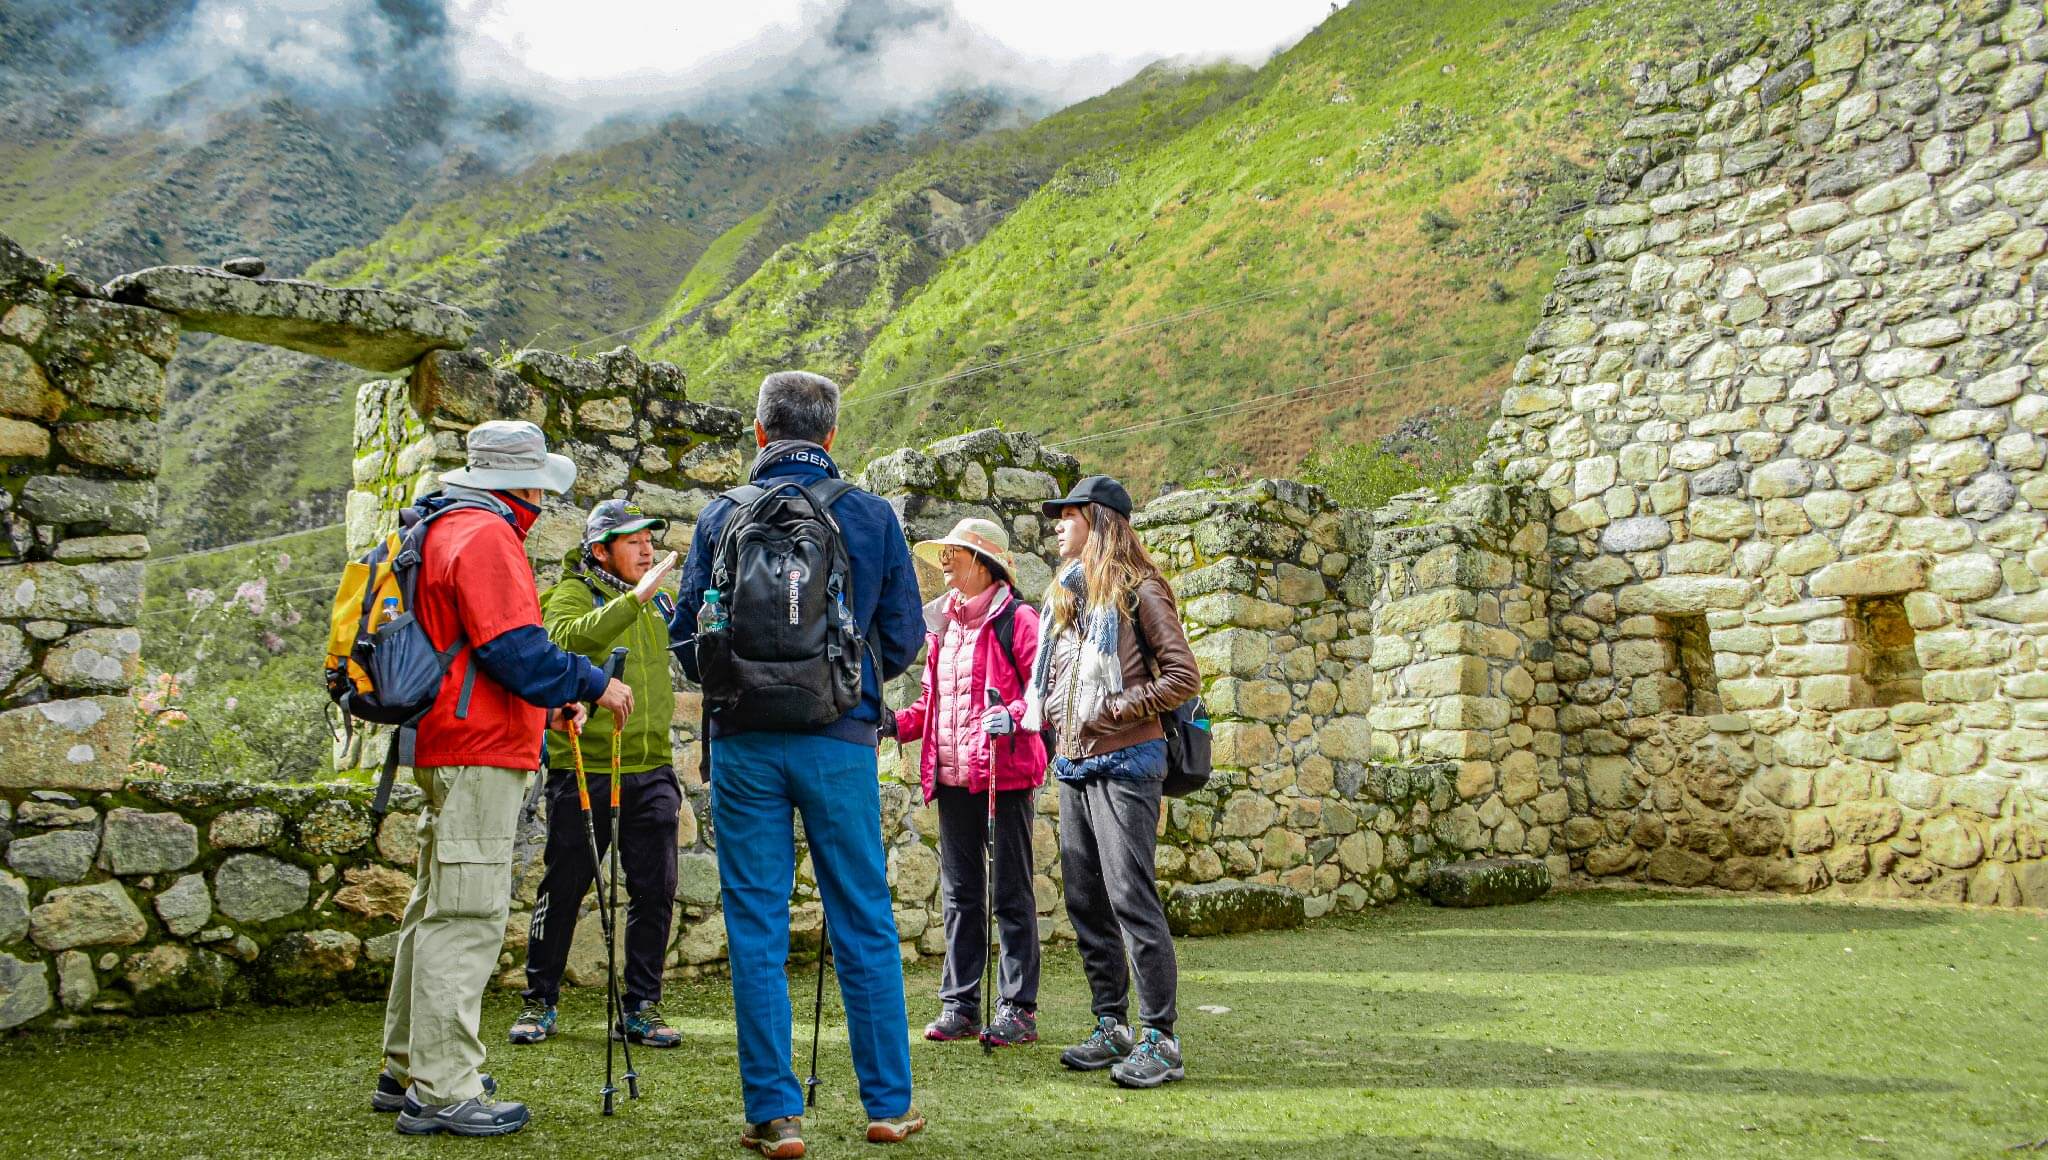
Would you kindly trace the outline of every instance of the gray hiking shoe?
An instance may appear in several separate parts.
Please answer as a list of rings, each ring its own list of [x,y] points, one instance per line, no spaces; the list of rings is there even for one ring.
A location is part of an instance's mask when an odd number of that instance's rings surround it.
[[[386,1114],[404,1111],[409,1109],[417,1111],[420,1106],[409,1085],[402,1085],[386,1071],[380,1070],[377,1083],[372,1095],[371,1106],[373,1111]],[[485,1097],[494,1095],[497,1088],[494,1078],[487,1073],[479,1073]]]
[[[530,1116],[525,1104],[511,1101],[499,1102],[485,1096],[446,1105],[434,1106],[412,1105],[398,1115],[396,1132],[409,1135],[430,1135],[444,1132],[460,1136],[496,1136],[514,1133],[526,1126]]]
[[[1128,1057],[1111,1068],[1111,1078],[1120,1087],[1145,1089],[1184,1079],[1185,1073],[1178,1038],[1149,1027]]]
[[[1130,1029],[1109,1016],[1100,1016],[1095,1030],[1086,1040],[1063,1051],[1059,1061],[1072,1070],[1092,1071],[1110,1067],[1129,1055],[1133,1047],[1133,1038]]]
[[[923,1030],[925,1039],[936,1042],[945,1042],[973,1038],[982,1031],[975,1019],[964,1012],[948,1007]]]

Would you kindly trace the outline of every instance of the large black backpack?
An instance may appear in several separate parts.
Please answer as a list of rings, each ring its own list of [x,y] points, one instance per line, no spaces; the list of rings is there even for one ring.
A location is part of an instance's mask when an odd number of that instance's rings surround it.
[[[796,731],[828,726],[860,703],[864,640],[846,603],[852,578],[840,527],[829,509],[855,486],[849,481],[834,478],[807,485],[790,480],[745,485],[723,493],[735,506],[722,531],[711,563],[710,586],[718,590],[727,613],[724,626],[708,629],[700,622],[696,646],[706,709],[748,729]]]

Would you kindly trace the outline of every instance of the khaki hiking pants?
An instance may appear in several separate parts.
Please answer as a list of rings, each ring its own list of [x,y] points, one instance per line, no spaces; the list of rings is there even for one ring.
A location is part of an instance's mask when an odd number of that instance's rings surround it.
[[[529,772],[482,766],[417,768],[413,776],[427,798],[419,819],[420,841],[416,883],[401,923],[385,1020],[384,1049],[387,1071],[401,1083],[411,1081],[422,1104],[439,1107],[481,1095],[480,1067],[486,1055],[479,1032],[482,994],[496,969],[509,908],[514,837]]]

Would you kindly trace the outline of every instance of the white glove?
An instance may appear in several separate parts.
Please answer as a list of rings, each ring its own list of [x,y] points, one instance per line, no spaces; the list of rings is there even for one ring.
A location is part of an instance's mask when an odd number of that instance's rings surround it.
[[[983,719],[983,729],[989,736],[1004,736],[1013,733],[1014,725],[1007,708],[998,705],[990,707],[985,713]]]

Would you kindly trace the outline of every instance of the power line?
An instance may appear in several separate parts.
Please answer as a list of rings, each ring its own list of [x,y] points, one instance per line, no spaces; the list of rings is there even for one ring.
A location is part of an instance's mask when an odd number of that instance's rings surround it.
[[[1060,345],[975,366],[877,393],[848,399],[843,407],[901,395],[929,386],[945,383],[1076,349],[1126,335],[1160,327],[1222,311],[1238,305],[1297,291],[1300,286],[1284,286],[1257,291],[1234,298],[1101,333]]]
[[[345,527],[343,521],[328,524],[200,550],[189,551],[169,556],[150,558],[145,561],[148,567],[188,559],[205,557],[256,546]]]
[[[1052,449],[1061,449],[1127,434],[1176,426],[1205,419],[1255,410],[1315,394],[1338,387],[1376,379],[1450,359],[1463,357],[1471,352],[1460,351],[1297,388],[1261,395],[1176,416],[1147,421],[1044,445]]]

